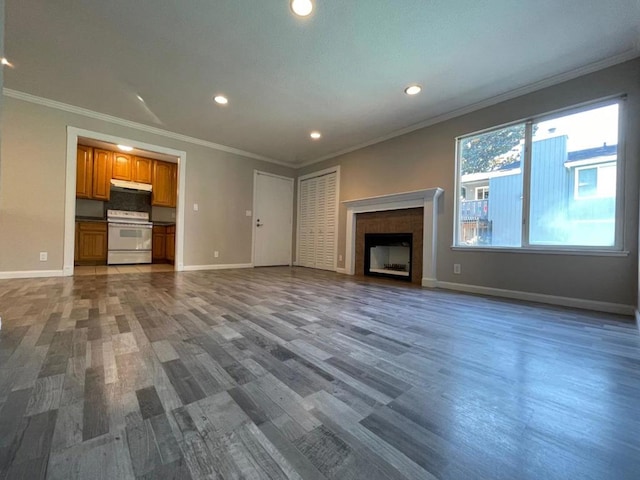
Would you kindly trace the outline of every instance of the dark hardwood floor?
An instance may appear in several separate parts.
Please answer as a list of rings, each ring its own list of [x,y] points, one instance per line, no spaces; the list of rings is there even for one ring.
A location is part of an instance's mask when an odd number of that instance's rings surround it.
[[[640,342],[637,328],[629,318],[422,289],[390,281],[371,281],[300,268],[267,268],[251,270],[148,274],[0,281],[0,479],[53,479],[240,479],[640,479]]]

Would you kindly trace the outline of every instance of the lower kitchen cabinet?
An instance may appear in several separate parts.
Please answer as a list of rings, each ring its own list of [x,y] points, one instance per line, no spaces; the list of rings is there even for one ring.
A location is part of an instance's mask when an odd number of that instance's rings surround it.
[[[166,226],[159,226],[153,225],[152,248],[152,259],[154,263],[163,263],[166,259]]]
[[[175,259],[175,225],[164,226],[158,225],[153,225],[152,254],[153,263],[164,263],[166,262],[173,263]]]
[[[171,263],[174,263],[175,259],[175,225],[167,226],[166,243],[165,248],[167,260]]]
[[[106,264],[107,256],[107,224],[102,222],[76,222],[76,250],[74,256],[76,265],[102,265]]]

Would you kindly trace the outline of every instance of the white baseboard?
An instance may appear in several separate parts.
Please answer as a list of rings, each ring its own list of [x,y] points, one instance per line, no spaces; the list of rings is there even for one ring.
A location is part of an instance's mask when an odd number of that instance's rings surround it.
[[[252,263],[247,264],[224,264],[202,265],[186,265],[183,267],[183,271],[191,271],[214,270],[239,269],[248,268],[254,268]]]
[[[345,274],[347,273],[346,268],[336,268],[335,272],[336,271],[338,273]]]
[[[41,271],[30,271],[0,272],[0,279],[7,279],[30,278],[55,277],[60,277],[64,276],[64,270],[45,270]]]
[[[610,313],[634,316],[635,306],[621,304],[567,297],[528,292],[518,291],[481,286],[438,281],[436,287],[451,290],[515,299],[519,300],[536,302],[575,308],[585,309]]]
[[[433,278],[423,277],[422,280],[421,285],[424,287],[432,288],[436,288],[438,286],[438,282],[437,279]]]

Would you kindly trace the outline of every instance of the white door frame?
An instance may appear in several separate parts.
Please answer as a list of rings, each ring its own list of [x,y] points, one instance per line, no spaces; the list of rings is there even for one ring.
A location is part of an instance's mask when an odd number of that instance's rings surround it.
[[[63,272],[63,276],[72,276],[74,271],[75,221],[77,153],[78,137],[84,137],[116,144],[124,144],[144,150],[170,155],[177,158],[178,168],[178,185],[176,213],[176,236],[175,271],[184,271],[184,226],[186,161],[187,159],[186,152],[156,145],[149,144],[139,141],[73,127],[67,125],[66,179],[65,198],[65,214]]]
[[[251,215],[252,223],[252,240],[251,261],[251,265],[255,268],[255,248],[256,244],[255,240],[256,236],[256,217],[257,195],[257,179],[258,175],[265,175],[286,180],[291,181],[293,188],[295,179],[293,178],[254,169],[253,188],[252,217]],[[289,236],[289,265],[292,266],[292,249],[293,227],[293,209],[291,210],[292,217],[291,230]],[[293,203],[293,189],[292,187],[292,205]]]
[[[334,240],[335,248],[335,255],[333,261],[333,270],[337,270],[338,245],[339,221],[340,195],[340,166],[338,165],[332,167],[300,176],[297,179],[297,205],[296,228],[296,257],[293,265],[299,265],[299,249],[300,227],[300,206],[301,182],[308,179],[325,175],[336,172],[336,188],[335,211],[335,216],[336,220]]]

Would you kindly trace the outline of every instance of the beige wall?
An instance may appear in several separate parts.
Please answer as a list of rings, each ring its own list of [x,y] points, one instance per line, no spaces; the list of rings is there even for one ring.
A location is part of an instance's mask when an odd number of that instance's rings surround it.
[[[632,61],[492,106],[299,170],[298,176],[336,165],[341,165],[340,201],[433,187],[442,187],[445,191],[438,216],[437,279],[442,281],[631,305],[637,304],[638,201],[640,106],[640,59]],[[615,257],[461,251],[452,249],[454,208],[455,137],[494,126],[608,96],[628,93],[625,154],[626,162],[625,189],[624,245],[630,256]],[[338,253],[344,258],[346,209],[340,208]],[[453,263],[462,264],[462,275],[453,275]],[[344,260],[338,266],[344,267]]]
[[[638,290],[638,199],[640,108],[640,60],[635,60],[407,134],[297,171],[94,119],[10,98],[4,97],[0,175],[0,272],[61,269],[63,255],[66,129],[68,125],[187,152],[184,265],[201,265],[251,263],[252,220],[243,213],[252,209],[253,168],[288,176],[301,175],[335,165],[341,165],[341,200],[345,200],[439,186],[445,190],[438,216],[438,280],[443,281],[632,305],[636,305]],[[451,249],[453,231],[454,137],[529,116],[620,93],[627,93],[625,202],[624,243],[630,254],[624,257],[614,257],[460,251]],[[344,258],[346,210],[340,208],[338,253]],[[452,275],[452,263],[462,263],[462,275]],[[49,251],[49,262],[38,262],[39,251]],[[199,212],[192,211],[193,202],[200,204]],[[214,249],[220,252],[220,258],[213,258]]]
[[[253,210],[253,170],[257,169],[291,177],[295,173],[292,169],[176,140],[91,118],[11,98],[5,96],[2,123],[2,161],[0,168],[0,272],[62,270],[63,260],[66,151],[67,126],[75,127],[187,152],[184,265],[237,264],[251,262],[252,219],[245,216],[245,210]],[[39,251],[48,251],[48,262],[39,262]],[[193,203],[199,203],[199,211],[192,210]],[[214,249],[220,252],[219,258],[214,258]]]

